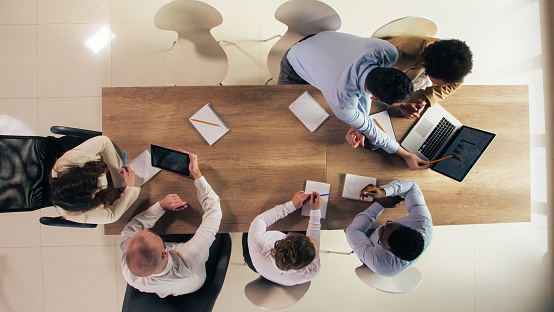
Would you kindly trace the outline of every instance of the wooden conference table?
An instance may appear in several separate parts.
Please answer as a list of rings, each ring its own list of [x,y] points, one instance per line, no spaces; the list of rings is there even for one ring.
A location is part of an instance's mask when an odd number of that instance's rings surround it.
[[[343,138],[350,127],[336,118],[319,91],[312,86],[292,86],[239,86],[103,88],[103,134],[111,138],[118,148],[131,160],[153,144],[175,149],[181,148],[199,155],[200,169],[221,200],[223,216],[219,232],[246,232],[253,218],[262,212],[289,201],[298,190],[304,190],[306,180],[331,183],[331,191],[326,219],[321,219],[322,229],[345,229],[357,213],[368,207],[366,203],[341,198],[345,174],[350,173],[377,178],[380,185],[395,179],[409,179],[419,183],[436,225],[465,224],[530,221],[530,166],[529,143],[528,86],[465,86],[441,103],[444,107],[464,124],[498,134],[495,139],[462,184],[430,170],[410,171],[402,158],[382,152],[359,148],[353,150]],[[189,208],[179,212],[167,212],[156,224],[153,230],[158,233],[193,233],[201,222],[202,212],[192,180],[163,170],[144,186],[136,203],[116,222],[105,226],[105,234],[118,234],[130,219],[170,193],[176,193],[189,202]],[[187,119],[206,103],[210,103],[232,130],[210,147]],[[329,119],[314,133],[309,132],[287,107],[306,90],[330,113]],[[298,210],[270,227],[277,230],[306,230],[308,221]],[[385,210],[378,219],[375,226],[408,214],[404,204],[396,208]],[[393,116],[392,120],[397,139],[401,140],[415,121]],[[373,105],[372,111],[384,110],[380,105]]]

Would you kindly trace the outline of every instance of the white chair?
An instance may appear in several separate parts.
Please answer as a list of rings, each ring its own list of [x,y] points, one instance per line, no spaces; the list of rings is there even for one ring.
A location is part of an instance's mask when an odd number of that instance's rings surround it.
[[[274,310],[282,309],[291,306],[300,300],[308,290],[312,282],[307,282],[302,284],[291,286],[285,286],[274,283],[260,276],[260,277],[252,281],[245,286],[245,295],[251,302],[260,308]]]
[[[196,86],[201,85],[218,85],[225,77],[228,70],[228,59],[224,50],[210,33],[210,29],[219,25],[223,22],[223,18],[219,11],[210,5],[200,1],[192,0],[177,0],[168,3],[159,9],[155,16],[154,21],[157,28],[165,30],[170,30],[178,32],[178,38],[168,57],[166,66],[169,77],[176,85]]]
[[[288,26],[286,33],[277,41],[268,54],[267,65],[272,78],[277,79],[280,71],[280,63],[286,51],[295,43],[308,35],[317,33],[328,30],[338,30],[341,25],[341,20],[339,14],[330,6],[322,2],[315,0],[289,0],[281,5],[275,12],[275,18]],[[278,35],[266,40],[267,41],[280,36]]]
[[[416,288],[421,284],[422,276],[419,270],[413,266],[398,275],[391,277],[387,277],[379,275],[374,272],[365,265],[362,265],[355,269],[356,275],[366,284],[380,291],[391,293],[406,293]]]
[[[436,23],[432,20],[428,18],[423,17],[411,16],[403,17],[390,22],[381,27],[373,33],[371,37],[376,38],[384,38],[394,36],[417,36],[432,37],[436,34],[438,29]]]

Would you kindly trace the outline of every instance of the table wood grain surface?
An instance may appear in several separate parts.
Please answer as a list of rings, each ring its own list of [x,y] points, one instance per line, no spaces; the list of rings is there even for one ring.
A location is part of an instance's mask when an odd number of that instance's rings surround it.
[[[465,224],[530,221],[530,208],[528,86],[464,86],[440,104],[465,125],[496,133],[496,138],[463,182],[457,182],[430,170],[410,171],[402,159],[384,152],[350,147],[344,138],[349,126],[336,118],[320,92],[312,86],[221,86],[199,87],[137,87],[103,88],[102,109],[104,135],[109,136],[120,151],[126,151],[129,161],[154,144],[174,149],[180,148],[199,155],[200,170],[220,198],[223,216],[219,232],[246,232],[250,223],[260,213],[290,200],[296,191],[304,190],[306,180],[331,183],[327,218],[321,220],[322,229],[346,229],[356,214],[368,207],[367,203],[343,199],[341,195],[346,173],[375,177],[380,185],[396,179],[414,180],[421,188],[436,225]],[[105,233],[109,235],[119,234],[130,219],[170,193],[176,193],[189,203],[189,208],[179,212],[167,212],[152,229],[157,233],[193,233],[201,222],[202,211],[192,179],[162,171],[144,186],[138,199],[117,222],[105,225]],[[187,119],[209,102],[231,130],[211,147]],[[330,115],[326,122],[312,134],[287,107],[306,90]],[[278,230],[306,230],[308,221],[298,210],[269,227]],[[389,109],[397,140],[401,140],[415,122],[400,117],[397,111]],[[375,226],[408,214],[403,204],[393,209],[386,209],[378,219]],[[374,103],[372,113],[386,108]]]

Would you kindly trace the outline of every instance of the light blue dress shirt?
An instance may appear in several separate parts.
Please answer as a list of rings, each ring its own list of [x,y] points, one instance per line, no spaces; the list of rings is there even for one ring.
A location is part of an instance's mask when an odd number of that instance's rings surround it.
[[[380,39],[360,37],[348,34],[331,31],[324,31],[313,36],[292,46],[288,54],[287,59],[298,75],[307,82],[321,91],[337,118],[347,123],[367,137],[371,144],[390,153],[396,152],[400,145],[377,127],[374,121],[368,117],[371,105],[370,95],[365,89],[365,80],[369,72],[376,67],[382,67],[393,68],[398,57],[398,52],[392,44]]]
[[[356,216],[346,231],[346,236],[351,247],[364,264],[377,274],[385,276],[394,276],[405,270],[414,264],[418,260],[408,261],[402,260],[378,244],[379,237],[378,232],[379,228],[375,229],[368,238],[365,234],[379,215],[385,209],[379,203],[375,203],[367,209]],[[396,222],[409,227],[417,231],[422,234],[424,241],[424,252],[430,243],[432,237],[433,227],[431,216],[420,189],[417,184],[411,181],[403,180],[405,181],[395,180],[387,185],[385,189],[386,196],[393,196],[400,195],[405,197],[405,202],[409,215],[396,220]]]

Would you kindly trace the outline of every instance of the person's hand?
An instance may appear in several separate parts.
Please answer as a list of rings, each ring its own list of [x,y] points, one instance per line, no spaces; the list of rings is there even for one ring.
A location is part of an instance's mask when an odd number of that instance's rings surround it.
[[[398,108],[404,117],[407,119],[419,118],[423,112],[424,109],[427,103],[426,99],[422,98],[418,98],[420,99],[412,100],[411,102],[405,103],[397,103],[393,105]]]
[[[297,209],[303,206],[306,201],[310,198],[310,194],[307,194],[303,191],[298,191],[294,196],[292,200],[292,202],[295,208]]]
[[[385,191],[382,189],[367,191],[376,188],[376,186],[372,184],[369,184],[361,190],[360,196],[359,199],[362,200],[369,196],[373,198],[374,200],[377,199],[385,197],[386,195]]]
[[[365,142],[364,144],[365,136],[358,131],[351,127],[349,131],[347,133],[345,137],[345,138],[350,145],[354,148],[358,147],[361,144],[363,148],[364,146],[365,148]]]
[[[310,209],[313,210],[319,210],[323,201],[323,200],[319,193],[315,191],[314,192],[310,194]]]
[[[408,153],[402,157],[406,162],[410,170],[419,170],[428,168],[430,166],[429,161],[425,161],[419,158],[419,157],[412,153]]]
[[[136,186],[135,179],[135,172],[129,167],[127,166],[123,168],[118,172],[124,177],[125,182],[127,186]]]
[[[168,194],[159,202],[162,208],[166,211],[170,210],[175,211],[179,211],[184,209],[187,208],[187,203],[186,201],[182,201],[180,197],[176,194]]]
[[[404,200],[404,198],[400,196],[396,196],[390,197],[392,196],[387,196],[385,197],[379,198],[375,200],[378,203],[385,208],[393,208],[395,207]]]
[[[198,164],[198,157],[196,154],[190,153],[181,149],[177,149],[181,152],[189,154],[190,163],[189,164],[189,170],[195,179],[195,180],[201,177],[202,177],[202,173],[200,171]]]

